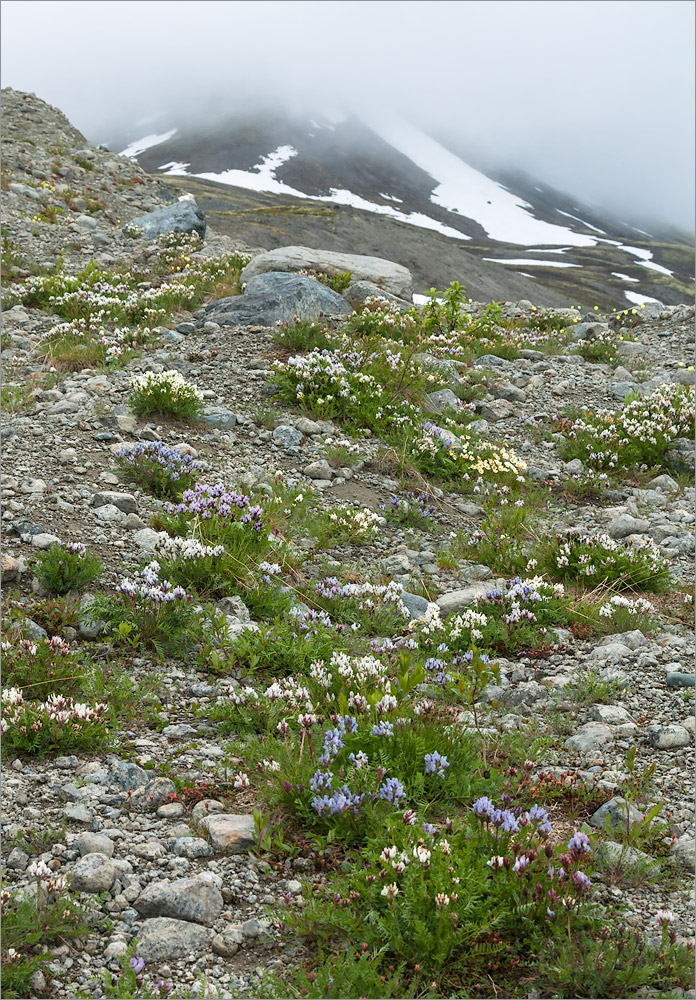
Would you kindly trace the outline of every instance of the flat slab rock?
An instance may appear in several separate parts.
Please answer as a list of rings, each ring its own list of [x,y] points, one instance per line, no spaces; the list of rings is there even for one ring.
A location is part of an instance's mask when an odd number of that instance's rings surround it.
[[[138,935],[137,954],[147,962],[155,963],[188,958],[192,955],[196,960],[206,950],[208,941],[208,930],[200,924],[164,917],[155,917],[144,922]]]
[[[204,214],[197,205],[194,199],[189,197],[136,218],[123,227],[124,232],[143,236],[147,239],[153,239],[168,232],[181,233],[197,233],[201,238],[205,238],[206,228],[206,220]]]
[[[278,248],[255,256],[242,272],[241,279],[248,282],[251,277],[271,271],[294,272],[311,269],[330,275],[350,271],[354,282],[367,281],[396,297],[410,300],[412,288],[412,276],[410,271],[402,265],[382,258],[365,255],[349,254],[300,246],[290,246]]]
[[[147,886],[134,902],[133,906],[142,917],[167,917],[211,926],[222,912],[223,900],[220,890],[210,882],[201,879],[189,878],[168,883],[164,882],[154,882]]]
[[[199,820],[200,827],[207,832],[210,845],[214,851],[220,852],[243,853],[252,847],[256,841],[254,820],[250,814],[223,814],[205,816]]]
[[[325,316],[346,316],[354,311],[342,296],[313,278],[281,272],[268,272],[249,279],[244,295],[232,296],[212,302],[206,309],[206,318],[221,325],[258,326],[267,327],[297,319],[313,320]]]

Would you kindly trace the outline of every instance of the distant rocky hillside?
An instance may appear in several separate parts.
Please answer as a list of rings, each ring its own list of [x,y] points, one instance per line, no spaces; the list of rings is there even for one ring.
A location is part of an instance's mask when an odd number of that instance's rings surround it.
[[[289,244],[329,247],[334,250],[375,254],[402,262],[413,271],[419,291],[458,279],[476,299],[533,299],[547,305],[580,304],[614,308],[655,299],[670,305],[693,298],[693,248],[686,237],[668,230],[645,232],[518,173],[488,176],[407,123],[376,115],[369,122],[335,117],[297,118],[275,112],[249,117],[241,113],[221,121],[193,126],[166,120],[148,135],[111,136],[110,147],[136,159],[152,175],[164,175],[176,190],[194,190],[199,201],[221,230],[268,249]]]

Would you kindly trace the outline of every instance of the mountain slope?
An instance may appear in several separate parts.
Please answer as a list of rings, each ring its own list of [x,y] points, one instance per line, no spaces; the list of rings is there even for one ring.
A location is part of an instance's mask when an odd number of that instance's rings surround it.
[[[456,276],[475,297],[513,298],[528,295],[552,305],[574,300],[613,307],[655,299],[668,303],[690,300],[693,294],[693,250],[686,238],[673,233],[650,234],[613,219],[519,173],[493,176],[476,168],[407,122],[375,113],[362,120],[332,116],[304,118],[271,112],[250,118],[239,114],[209,125],[181,126],[169,122],[144,136],[126,136],[111,144],[178,189],[180,176],[224,230],[266,248],[298,242],[383,255],[408,265],[422,286],[446,284]],[[326,218],[332,219],[327,243]]]

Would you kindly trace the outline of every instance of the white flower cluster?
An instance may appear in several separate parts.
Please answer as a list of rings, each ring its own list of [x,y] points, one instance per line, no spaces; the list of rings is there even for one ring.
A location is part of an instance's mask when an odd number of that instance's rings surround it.
[[[635,441],[657,447],[681,437],[692,437],[694,424],[694,388],[669,383],[659,386],[647,395],[629,402],[620,414],[608,409],[599,409],[590,417],[577,419],[572,425],[569,432],[569,437],[589,439],[587,462],[597,467],[613,468],[618,464],[621,449]]]
[[[177,370],[168,370],[160,373],[147,372],[139,376],[134,376],[131,380],[131,387],[135,392],[148,393],[165,390],[172,399],[186,400],[193,399],[202,402],[204,397],[200,391],[193,385],[185,380]]]
[[[620,608],[625,609],[630,616],[655,613],[656,609],[651,602],[643,598],[639,598],[632,600],[619,595],[614,595],[599,610],[599,615],[603,617],[610,618],[614,615],[616,610]]]
[[[222,555],[225,550],[223,545],[213,546],[203,545],[196,539],[169,535],[165,532],[159,532],[155,544],[155,551],[165,559],[174,561],[181,560],[186,562],[209,557],[216,557]]]
[[[363,538],[374,537],[379,526],[384,523],[385,519],[366,507],[356,511],[346,507],[329,512],[329,518],[336,527],[344,530],[354,537]]]
[[[117,592],[142,602],[149,602],[154,605],[161,605],[171,603],[177,600],[186,599],[186,592],[181,586],[175,586],[169,581],[159,579],[160,563],[153,559],[139,574],[142,582],[123,577],[121,582],[116,588]]]

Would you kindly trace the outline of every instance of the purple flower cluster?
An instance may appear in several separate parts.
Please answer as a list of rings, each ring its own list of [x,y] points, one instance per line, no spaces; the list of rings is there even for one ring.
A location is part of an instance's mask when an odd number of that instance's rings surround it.
[[[425,774],[436,774],[438,777],[443,778],[446,770],[449,766],[449,762],[446,756],[441,755],[437,750],[424,756],[425,766]]]
[[[224,484],[219,483],[213,486],[199,483],[193,490],[184,491],[181,504],[170,504],[167,511],[171,514],[184,514],[195,515],[204,520],[217,517],[224,521],[235,520],[244,524],[249,524],[259,533],[263,527],[263,510],[257,505],[252,505],[248,495],[228,491]]]
[[[452,679],[452,675],[447,670],[447,665],[446,661],[433,657],[431,657],[425,660],[424,667],[429,673],[434,674],[433,682],[437,684],[443,685]]]
[[[372,735],[377,736],[385,736],[389,737],[393,736],[394,730],[393,724],[385,720],[381,720],[378,724],[373,725],[371,732]]]
[[[146,442],[140,441],[129,447],[120,449],[116,455],[116,459],[121,459],[124,466],[138,467],[152,463],[160,467],[162,471],[170,481],[178,481],[183,474],[190,476],[202,469],[202,465],[191,457],[173,448],[167,448],[162,441]]]
[[[379,788],[379,799],[396,804],[407,796],[400,781],[396,778],[387,778]]]
[[[391,496],[386,504],[380,504],[379,509],[384,510],[392,514],[400,516],[405,516],[411,514],[417,514],[421,518],[426,519],[435,515],[435,508],[430,505],[430,499],[428,494],[422,492],[416,493],[412,491],[408,491],[401,497],[394,495]]]
[[[312,808],[321,816],[334,815],[351,811],[354,815],[358,815],[365,793],[359,795],[351,791],[345,784],[330,795],[316,796],[311,803]]]

